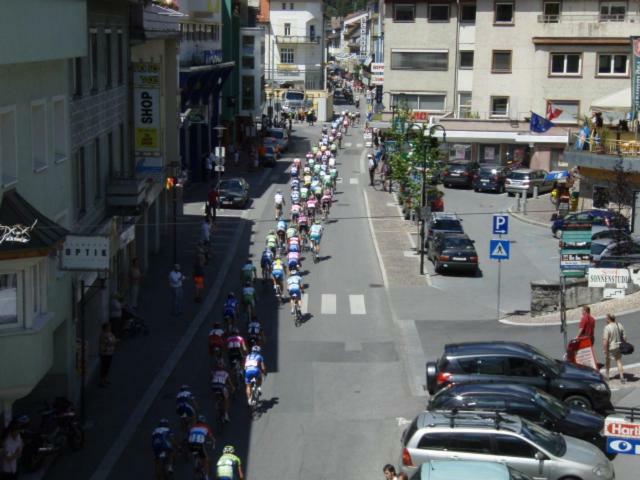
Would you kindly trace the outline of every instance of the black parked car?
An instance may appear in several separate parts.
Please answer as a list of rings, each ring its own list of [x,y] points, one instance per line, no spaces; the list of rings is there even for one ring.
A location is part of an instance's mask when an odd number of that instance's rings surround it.
[[[446,409],[496,411],[518,415],[542,426],[547,429],[585,440],[595,445],[606,454],[606,439],[601,435],[604,425],[604,417],[595,412],[566,405],[554,397],[540,389],[529,385],[521,384],[479,383],[450,385],[441,390],[429,400],[427,410]]]
[[[465,234],[457,233],[437,233],[429,244],[427,251],[428,258],[433,262],[436,273],[455,271],[469,272],[475,275],[479,271],[478,261],[478,256],[474,246],[474,242]]]
[[[453,233],[464,233],[462,225],[462,220],[455,215],[456,214],[441,212],[433,212],[430,216],[425,227],[426,227],[426,232],[425,245],[424,247],[428,249],[429,245],[437,233],[442,233],[446,232]]]
[[[249,184],[242,178],[231,178],[229,179],[221,180],[217,187],[219,194],[220,207],[224,208],[225,206],[238,207],[245,207],[249,200]]]
[[[445,168],[442,178],[442,182],[445,187],[457,186],[471,188],[473,184],[473,179],[478,169],[478,164],[474,162],[457,162],[455,163],[449,163]]]
[[[438,362],[427,362],[426,371],[428,392],[432,395],[448,385],[472,382],[480,382],[521,383],[537,387],[549,393],[570,406],[594,410],[602,414],[612,410],[611,392],[602,375],[593,369],[568,362],[551,359],[534,347],[523,343],[494,341],[453,344],[445,345],[444,353]]]
[[[503,193],[505,190],[505,182],[510,168],[499,165],[482,165],[479,169],[473,180],[473,188],[475,192],[484,191],[493,191],[497,193]]]

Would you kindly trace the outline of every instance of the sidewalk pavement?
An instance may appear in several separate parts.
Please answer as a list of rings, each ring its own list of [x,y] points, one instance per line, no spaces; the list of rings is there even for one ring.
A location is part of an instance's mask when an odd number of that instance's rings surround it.
[[[100,388],[96,378],[87,385],[86,406],[86,446],[78,452],[68,452],[56,459],[55,463],[34,474],[22,477],[31,480],[43,478],[52,479],[89,478],[114,443],[169,356],[175,349],[204,303],[194,303],[194,287],[191,275],[202,219],[201,209],[185,209],[179,219],[178,230],[179,245],[178,260],[187,279],[184,288],[184,303],[183,314],[179,316],[168,315],[171,309],[171,299],[168,276],[173,264],[173,245],[171,235],[167,236],[159,253],[153,257],[144,276],[138,312],[145,320],[150,330],[150,335],[124,339],[115,352],[110,375],[111,385],[107,388]],[[234,243],[239,243],[245,224],[240,210],[229,216],[218,215],[213,229],[209,263],[205,267],[206,288],[202,298],[207,297],[218,276],[228,273],[221,267]],[[247,174],[244,162],[235,165],[229,161],[224,177],[241,175],[249,182],[253,190],[266,179],[270,171],[261,169]],[[209,188],[209,182],[189,184],[184,193],[184,204],[203,205]]]
[[[514,198],[514,204],[508,210],[509,214],[519,220],[531,224],[547,228],[550,228],[551,220],[551,216],[558,211],[557,210],[550,200],[550,194],[540,195],[538,198],[528,198],[526,202],[526,214],[522,208],[518,212],[516,207],[518,199]]]

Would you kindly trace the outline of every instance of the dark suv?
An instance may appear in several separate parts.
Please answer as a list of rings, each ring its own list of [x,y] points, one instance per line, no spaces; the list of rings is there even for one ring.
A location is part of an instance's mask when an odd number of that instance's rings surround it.
[[[453,213],[437,212],[432,212],[428,220],[426,226],[426,235],[424,248],[428,249],[429,245],[433,240],[436,234],[443,233],[457,233],[461,234],[464,233],[462,225],[462,220]]]
[[[507,176],[510,171],[508,167],[497,165],[482,165],[473,179],[473,188],[475,192],[484,191],[493,191],[497,193],[503,193],[505,190],[505,184]]]
[[[522,383],[538,387],[573,407],[589,409],[602,413],[612,410],[611,392],[602,375],[591,368],[552,359],[533,347],[524,343],[495,341],[444,345],[444,353],[438,362],[428,362],[426,366],[427,388],[432,395],[447,385],[474,382]]]
[[[449,163],[445,168],[443,173],[442,182],[445,187],[458,186],[469,188],[471,188],[473,184],[473,180],[478,168],[478,164],[474,162],[458,162],[454,163]]]

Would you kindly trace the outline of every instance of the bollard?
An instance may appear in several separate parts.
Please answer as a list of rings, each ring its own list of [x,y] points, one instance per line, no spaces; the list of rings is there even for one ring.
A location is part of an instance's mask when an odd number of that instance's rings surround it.
[[[516,211],[519,212],[521,211],[521,195],[522,194],[518,193],[516,195]]]
[[[523,195],[523,213],[526,217],[527,213],[527,195],[526,191]]]
[[[538,198],[538,186],[534,186],[533,191],[533,198]]]

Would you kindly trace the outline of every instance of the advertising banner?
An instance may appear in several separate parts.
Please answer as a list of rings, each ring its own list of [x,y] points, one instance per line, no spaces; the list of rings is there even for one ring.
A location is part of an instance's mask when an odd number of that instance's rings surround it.
[[[640,110],[640,37],[634,37],[631,37],[632,49],[632,71],[631,76],[632,84],[631,93],[632,97],[631,102],[633,112],[637,115]]]
[[[161,173],[163,168],[161,124],[160,111],[160,64],[154,63],[133,63],[133,72],[134,122],[134,142],[136,173]]]

